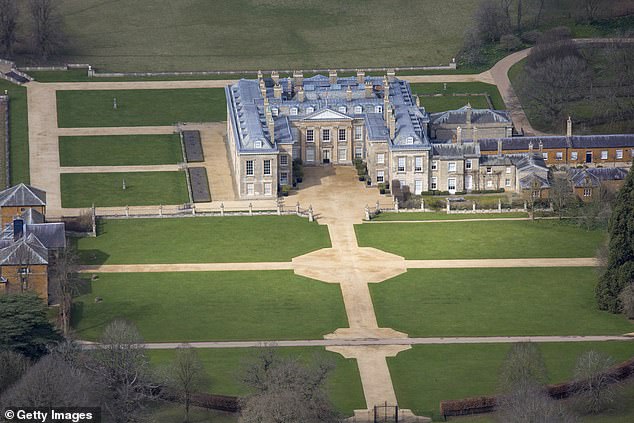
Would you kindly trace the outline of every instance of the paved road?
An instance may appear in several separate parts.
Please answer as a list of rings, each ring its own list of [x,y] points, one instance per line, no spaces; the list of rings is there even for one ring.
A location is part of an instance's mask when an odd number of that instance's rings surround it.
[[[520,336],[496,337],[440,337],[418,338],[348,339],[291,340],[265,341],[228,341],[206,342],[193,342],[187,343],[195,348],[209,348],[213,349],[232,348],[254,348],[267,346],[286,347],[353,347],[376,346],[402,346],[448,344],[489,344],[525,342],[550,343],[630,341],[634,343],[634,334],[627,336]],[[184,344],[171,342],[143,343],[147,349],[174,349]],[[96,344],[91,342],[79,341],[87,349],[93,348]]]

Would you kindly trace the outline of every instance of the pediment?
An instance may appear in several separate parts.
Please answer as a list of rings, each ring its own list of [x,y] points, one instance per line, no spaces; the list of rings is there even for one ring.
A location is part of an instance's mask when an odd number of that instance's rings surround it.
[[[352,118],[345,114],[335,111],[331,109],[322,109],[311,114],[305,117],[303,120],[352,120]]]

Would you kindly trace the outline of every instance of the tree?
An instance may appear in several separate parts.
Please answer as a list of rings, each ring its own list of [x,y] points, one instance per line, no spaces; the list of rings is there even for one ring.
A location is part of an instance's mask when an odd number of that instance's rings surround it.
[[[499,384],[500,391],[504,393],[514,391],[520,386],[532,385],[539,386],[547,382],[547,370],[541,352],[536,344],[528,342],[523,342],[512,345],[500,369]]]
[[[57,0],[30,0],[29,7],[32,23],[32,41],[35,52],[42,60],[46,61],[52,56],[60,52],[65,40],[62,27],[62,21],[57,9],[58,5]]]
[[[487,42],[494,42],[499,40],[502,35],[510,32],[509,21],[505,16],[503,11],[499,5],[493,0],[482,0],[477,9],[476,8],[474,19],[478,34],[481,39]]]
[[[534,0],[534,3],[536,3],[537,10],[535,14],[534,25],[536,28],[540,25],[545,3],[546,0]]]
[[[253,393],[241,401],[241,423],[286,423],[303,422],[307,423],[328,422],[340,422],[340,417],[329,400],[325,391],[325,383],[334,366],[331,362],[318,359],[308,366],[295,358],[280,356],[275,350],[267,348],[260,350],[258,356],[245,369],[242,381]]]
[[[549,192],[549,197],[552,201],[560,220],[561,220],[564,215],[575,203],[576,199],[571,182],[567,175],[553,174],[550,191]]]
[[[108,393],[109,400],[106,408],[116,422],[127,422],[136,421],[143,411],[142,401],[154,398],[152,392],[156,386],[151,381],[149,364],[141,336],[133,324],[120,320],[115,320],[106,327],[103,333],[98,346],[91,353],[86,362],[86,367],[97,377],[101,380]]]
[[[38,358],[47,353],[49,345],[63,340],[58,332],[48,320],[46,314],[46,307],[41,298],[32,293],[0,295],[0,349],[11,350],[19,353],[29,358]]]
[[[0,0],[0,52],[9,57],[12,56],[15,44],[17,40],[17,34],[18,9],[15,0]]]
[[[600,278],[595,291],[599,308],[614,313],[620,312],[622,307],[619,298],[621,291],[629,284],[634,284],[634,165],[625,180],[624,184],[620,190],[614,203],[614,207],[608,228],[609,237],[608,246],[609,251],[607,268],[605,272]]]
[[[70,247],[63,250],[54,252],[55,259],[51,268],[50,279],[53,286],[56,298],[59,302],[59,311],[58,316],[59,324],[64,335],[67,336],[70,330],[70,324],[72,308],[72,297],[77,294],[79,281],[77,271],[78,257],[74,249]]]
[[[189,414],[192,394],[203,389],[207,386],[209,379],[204,367],[200,360],[196,351],[188,344],[184,344],[177,348],[175,357],[171,364],[169,369],[168,380],[169,385],[178,391],[184,404],[185,410],[185,422],[189,422]]]
[[[598,14],[602,7],[605,0],[583,0],[583,8],[585,12],[586,18],[589,22],[595,21],[598,16]]]
[[[4,392],[12,385],[17,382],[28,369],[30,362],[27,358],[22,355],[12,351],[5,350],[0,352],[0,392]]]
[[[623,313],[628,319],[634,319],[634,284],[630,283],[623,289],[619,295],[619,300],[621,304]]]
[[[582,354],[577,361],[574,373],[575,385],[575,403],[579,410],[585,413],[598,413],[605,410],[616,402],[617,398],[617,379],[608,371],[614,364],[613,359],[605,354],[591,350]]]
[[[27,371],[27,373],[0,398],[1,403],[6,406],[18,404],[23,407],[97,407],[101,405],[102,392],[97,382],[88,374],[72,366],[66,362],[57,354],[50,354],[43,357]]]

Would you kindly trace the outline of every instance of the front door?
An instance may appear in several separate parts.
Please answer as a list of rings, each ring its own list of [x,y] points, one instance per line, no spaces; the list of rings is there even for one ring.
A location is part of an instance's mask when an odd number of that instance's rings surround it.
[[[330,149],[323,149],[322,152],[323,163],[325,164],[329,164],[330,162]]]

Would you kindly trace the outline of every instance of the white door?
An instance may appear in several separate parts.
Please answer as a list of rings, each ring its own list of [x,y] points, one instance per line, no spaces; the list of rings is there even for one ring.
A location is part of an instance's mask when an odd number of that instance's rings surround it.
[[[466,190],[470,190],[473,189],[473,179],[472,175],[466,175],[465,180],[465,188]]]
[[[454,194],[456,193],[456,178],[448,178],[448,184],[447,182],[448,188],[448,192],[453,195]]]

